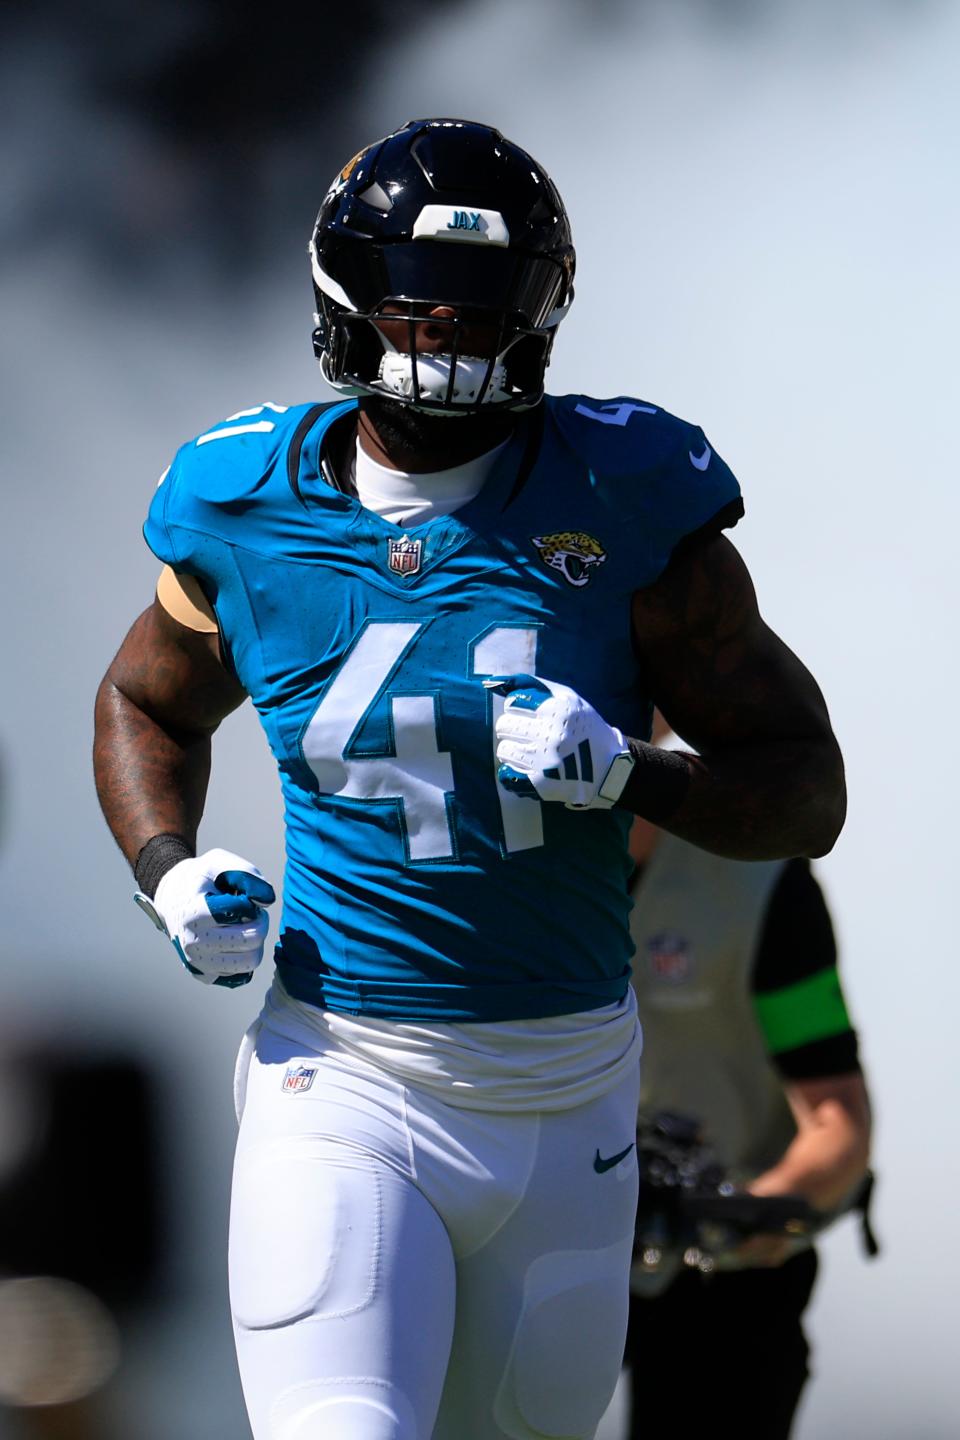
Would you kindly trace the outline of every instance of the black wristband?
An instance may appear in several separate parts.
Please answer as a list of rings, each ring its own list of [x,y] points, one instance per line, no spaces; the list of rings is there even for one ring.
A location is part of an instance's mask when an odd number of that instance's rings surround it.
[[[627,743],[635,764],[616,805],[655,824],[661,824],[672,816],[683,801],[690,782],[691,772],[688,758],[679,752],[665,750],[628,737]]]
[[[153,900],[161,879],[172,867],[184,859],[195,857],[196,850],[180,835],[163,833],[154,836],[141,848],[134,866],[134,874],[139,890]]]

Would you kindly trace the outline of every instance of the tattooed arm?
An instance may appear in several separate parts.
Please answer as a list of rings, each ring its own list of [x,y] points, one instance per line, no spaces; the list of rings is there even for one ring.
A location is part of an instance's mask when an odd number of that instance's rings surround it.
[[[683,758],[688,774],[679,806],[659,821],[665,829],[708,850],[734,858],[751,859],[822,855],[831,849],[844,822],[845,796],[842,761],[820,690],[810,673],[761,619],[749,573],[730,541],[720,537],[675,560],[654,585],[635,594],[632,608],[633,630],[647,689],[674,730],[701,753]],[[619,802],[643,815],[643,766],[638,765]]]
[[[103,679],[96,700],[94,762],[97,792],[108,825],[132,866],[144,844],[158,833],[178,834],[194,846],[204,804],[210,768],[210,737],[223,718],[241,704],[246,694],[220,661],[217,634],[201,634],[176,622],[156,600],[135,622]]]

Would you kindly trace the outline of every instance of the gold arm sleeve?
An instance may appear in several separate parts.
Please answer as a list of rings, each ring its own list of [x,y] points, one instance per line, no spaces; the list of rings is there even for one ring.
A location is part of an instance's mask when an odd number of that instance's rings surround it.
[[[166,611],[181,624],[190,629],[204,633],[218,633],[218,625],[215,614],[196,579],[190,575],[178,574],[169,566],[164,566],[159,577],[157,588],[157,599]]]

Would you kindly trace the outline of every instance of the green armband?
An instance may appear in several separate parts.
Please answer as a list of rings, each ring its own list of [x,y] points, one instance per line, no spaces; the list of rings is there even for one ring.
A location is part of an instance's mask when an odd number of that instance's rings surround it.
[[[754,996],[755,1012],[769,1052],[773,1055],[842,1033],[851,1027],[836,967],[831,967],[784,988]]]

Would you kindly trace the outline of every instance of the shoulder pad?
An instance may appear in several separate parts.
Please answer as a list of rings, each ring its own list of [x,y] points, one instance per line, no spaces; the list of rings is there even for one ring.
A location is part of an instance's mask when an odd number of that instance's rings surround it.
[[[627,396],[600,399],[582,395],[550,397],[552,416],[566,443],[593,472],[609,477],[636,476],[690,453],[690,461],[697,469],[706,444],[703,433],[699,428],[646,401]]]
[[[181,447],[171,468],[171,478],[182,496],[209,505],[227,504],[247,497],[262,485],[284,455],[299,421],[312,408],[309,404],[292,407],[266,402],[260,405],[239,411],[205,430]]]
[[[551,415],[563,442],[589,474],[594,495],[617,514],[624,535],[631,535],[635,551],[642,545],[648,557],[649,583],[659,574],[679,546],[736,524],[743,512],[738,482],[721,457],[716,454],[700,429],[649,403],[625,397],[602,400],[574,394],[550,400]]]
[[[287,407],[270,402],[238,412],[205,430],[179,449],[172,463],[163,476],[151,504],[143,532],[148,544],[161,561],[176,568],[190,568],[193,543],[186,538],[190,533],[223,534],[259,502],[258,491],[264,497],[275,492],[277,482],[287,491],[286,455],[301,423],[318,412],[316,404]]]

